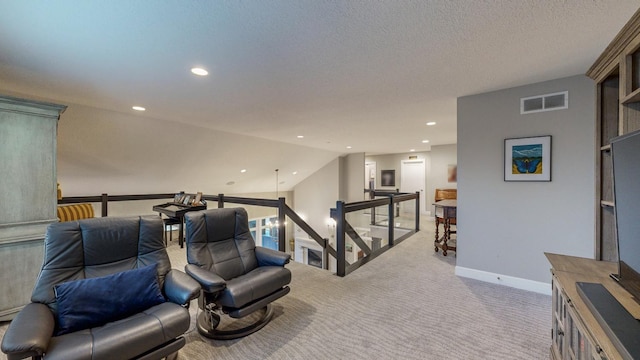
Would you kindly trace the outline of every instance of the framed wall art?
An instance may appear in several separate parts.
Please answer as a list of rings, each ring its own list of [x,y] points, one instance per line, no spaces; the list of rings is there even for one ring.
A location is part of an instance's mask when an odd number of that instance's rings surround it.
[[[447,182],[450,183],[456,183],[457,181],[457,164],[450,164],[448,165],[447,174]]]
[[[395,186],[395,170],[381,170],[381,186]]]
[[[551,135],[543,136],[505,139],[504,148],[504,181],[551,181]]]

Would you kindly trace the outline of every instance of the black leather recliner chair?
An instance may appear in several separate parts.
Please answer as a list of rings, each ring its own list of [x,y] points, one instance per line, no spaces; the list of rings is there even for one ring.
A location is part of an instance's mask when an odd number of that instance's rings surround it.
[[[32,294],[31,302],[12,321],[3,338],[2,351],[7,354],[9,360],[31,357],[38,359],[158,359],[174,355],[185,343],[184,334],[190,326],[190,316],[187,308],[190,301],[200,294],[200,286],[192,278],[182,272],[172,269],[163,241],[163,227],[161,217],[98,218],[51,224],[46,232],[44,262]],[[62,283],[72,284],[76,280],[84,286],[87,281],[100,282],[106,276],[127,271],[130,275],[143,269],[151,269],[147,278],[158,281],[154,285],[159,304],[124,318],[91,328],[79,330],[56,336],[60,329],[58,309],[64,308],[57,301],[56,294]],[[97,312],[113,310],[96,302]],[[136,301],[140,295],[136,293],[132,298]],[[156,266],[156,275],[150,266]],[[138,282],[136,277],[132,283]]]
[[[201,284],[203,290],[199,303],[203,311],[197,319],[198,332],[206,337],[216,339],[232,339],[248,335],[265,326],[271,319],[273,315],[270,303],[287,294],[290,290],[291,272],[283,266],[290,261],[290,255],[262,247],[256,247],[248,226],[247,212],[241,208],[233,209],[215,209],[185,213],[186,227],[187,263],[185,271]],[[257,320],[242,328],[229,330],[217,328],[221,319],[220,314],[225,313],[234,318],[242,318],[259,310],[264,313]]]

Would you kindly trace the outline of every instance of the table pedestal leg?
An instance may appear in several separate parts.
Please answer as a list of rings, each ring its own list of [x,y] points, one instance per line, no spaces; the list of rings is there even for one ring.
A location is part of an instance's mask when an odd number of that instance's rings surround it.
[[[444,219],[444,231],[442,248],[443,252],[443,255],[446,256],[447,254],[448,247],[447,243],[449,239],[450,235],[450,222],[449,218],[445,218],[447,219]]]
[[[435,234],[434,247],[435,252],[438,252],[439,248],[438,243],[439,245],[439,219],[436,215],[435,220]]]
[[[184,218],[180,218],[179,227],[179,242],[180,248],[183,248],[184,246],[184,233],[183,229],[184,223]]]

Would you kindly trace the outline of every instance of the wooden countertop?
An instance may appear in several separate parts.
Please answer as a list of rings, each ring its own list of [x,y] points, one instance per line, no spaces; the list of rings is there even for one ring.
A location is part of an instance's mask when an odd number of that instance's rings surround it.
[[[570,302],[570,305],[582,320],[591,335],[608,355],[615,359],[622,358],[605,332],[578,293],[575,282],[583,282],[600,283],[636,318],[640,319],[640,304],[621,286],[608,275],[618,272],[617,263],[550,253],[544,253],[551,264],[553,273]]]
[[[451,199],[447,200],[441,200],[434,203],[432,204],[436,206],[449,207],[457,207],[457,200],[453,199],[454,200]]]

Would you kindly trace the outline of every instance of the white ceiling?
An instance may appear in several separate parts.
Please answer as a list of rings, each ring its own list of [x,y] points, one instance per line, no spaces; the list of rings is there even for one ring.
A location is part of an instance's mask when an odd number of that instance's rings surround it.
[[[144,117],[196,124],[219,130],[339,152],[392,153],[427,150],[432,145],[456,143],[456,97],[584,73],[640,5],[637,0],[520,0],[412,1],[386,0],[194,1],[64,1],[0,0],[0,87],[56,100],[130,113],[132,104],[147,107]],[[208,68],[210,75],[202,79],[189,73],[192,66]],[[426,121],[437,121],[437,126],[425,127]]]

